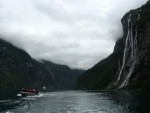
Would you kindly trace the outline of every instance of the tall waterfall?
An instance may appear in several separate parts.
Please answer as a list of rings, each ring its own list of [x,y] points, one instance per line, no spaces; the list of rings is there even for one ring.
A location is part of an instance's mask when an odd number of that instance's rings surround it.
[[[134,21],[132,21],[132,14],[129,15],[128,19],[127,34],[125,42],[125,46],[124,51],[122,64],[120,68],[118,78],[115,84],[115,86],[119,87],[120,88],[121,88],[127,85],[135,69],[137,64],[138,64],[137,48],[137,27],[134,22],[138,21],[140,19],[140,15],[138,11],[137,13],[137,19]]]

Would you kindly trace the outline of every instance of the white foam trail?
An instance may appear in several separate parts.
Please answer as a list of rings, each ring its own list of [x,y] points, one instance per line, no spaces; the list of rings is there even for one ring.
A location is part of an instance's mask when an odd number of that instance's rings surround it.
[[[24,97],[24,99],[29,100],[36,100],[38,98],[45,97],[58,95],[56,94],[45,93],[41,93],[41,92],[37,95],[28,96]]]
[[[7,111],[5,112],[8,113],[13,113],[15,112]]]
[[[44,94],[40,94],[42,93],[36,95],[30,96],[27,97],[39,98],[44,96]]]
[[[21,94],[17,94],[16,96],[21,97],[22,95]]]

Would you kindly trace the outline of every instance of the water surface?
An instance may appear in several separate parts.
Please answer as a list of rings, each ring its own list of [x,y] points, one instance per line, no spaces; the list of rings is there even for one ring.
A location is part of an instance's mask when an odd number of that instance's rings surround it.
[[[14,98],[8,99],[1,99],[0,102],[0,113],[150,113],[149,107],[150,103],[149,105],[150,96],[141,93],[129,92],[125,91],[113,92],[99,92],[79,91],[56,91],[54,92],[40,92],[40,94],[36,96],[23,97],[19,97],[19,95]]]

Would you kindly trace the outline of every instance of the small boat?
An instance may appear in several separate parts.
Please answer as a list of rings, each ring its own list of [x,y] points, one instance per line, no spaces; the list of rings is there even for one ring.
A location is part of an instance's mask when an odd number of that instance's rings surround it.
[[[33,88],[23,88],[20,92],[20,93],[23,97],[30,96],[38,95],[39,91]]]

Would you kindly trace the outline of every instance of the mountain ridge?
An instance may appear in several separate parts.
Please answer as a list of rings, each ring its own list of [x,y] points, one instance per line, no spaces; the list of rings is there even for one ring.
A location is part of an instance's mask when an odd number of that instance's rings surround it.
[[[49,61],[43,60],[43,62],[39,62],[32,58],[26,51],[16,47],[9,43],[1,39],[0,40],[0,88],[16,88],[16,89],[24,87],[30,87],[41,88],[44,86],[45,86],[50,89],[74,89],[76,80],[77,78],[84,70],[82,70],[72,69],[67,66],[63,65],[56,64]],[[61,76],[58,76],[58,71]],[[50,67],[53,67],[53,71],[52,68]],[[60,69],[61,71],[58,70]],[[54,78],[55,76],[55,80]]]

